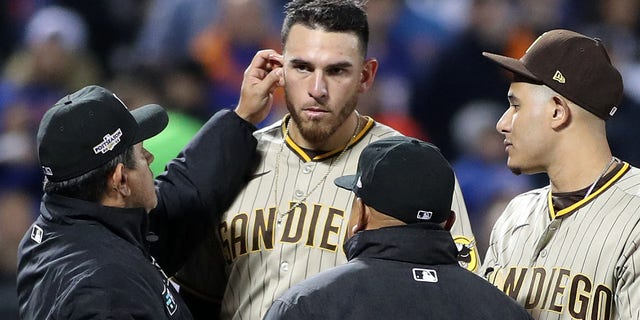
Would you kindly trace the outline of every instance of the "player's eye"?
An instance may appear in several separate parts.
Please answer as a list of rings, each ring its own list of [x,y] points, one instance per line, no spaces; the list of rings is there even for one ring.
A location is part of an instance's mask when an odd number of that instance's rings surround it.
[[[340,75],[345,73],[347,71],[343,68],[331,68],[327,70],[327,73],[330,75]]]
[[[308,72],[312,71],[310,67],[308,65],[302,64],[297,64],[293,65],[293,67],[294,69],[300,72]]]

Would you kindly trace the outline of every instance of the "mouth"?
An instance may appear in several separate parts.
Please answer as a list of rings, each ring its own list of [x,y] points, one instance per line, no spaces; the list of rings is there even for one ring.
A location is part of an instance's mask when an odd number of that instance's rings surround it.
[[[513,145],[509,140],[505,139],[503,143],[504,143],[505,149],[505,151],[508,151],[511,147],[512,149]]]
[[[319,107],[308,107],[302,109],[302,113],[306,115],[311,118],[315,118],[322,117],[330,113],[331,112],[327,110]]]

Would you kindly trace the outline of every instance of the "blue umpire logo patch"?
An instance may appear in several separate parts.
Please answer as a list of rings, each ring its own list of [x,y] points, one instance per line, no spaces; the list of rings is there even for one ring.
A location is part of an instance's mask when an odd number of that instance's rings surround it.
[[[173,315],[176,311],[177,309],[177,305],[174,298],[167,285],[163,285],[163,291],[162,295],[165,301],[165,306],[169,314],[169,315]]]

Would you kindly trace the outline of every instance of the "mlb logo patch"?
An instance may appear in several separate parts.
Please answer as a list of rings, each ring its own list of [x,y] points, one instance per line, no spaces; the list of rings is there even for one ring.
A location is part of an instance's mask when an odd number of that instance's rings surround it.
[[[432,218],[433,212],[431,211],[419,210],[417,214],[417,219],[424,220],[429,220]]]
[[[436,283],[438,282],[438,278],[437,273],[435,270],[431,269],[413,268],[412,271],[414,280],[420,282],[425,282]]]
[[[43,238],[43,229],[37,225],[33,225],[30,237],[33,240],[37,243],[39,244],[42,242]]]
[[[165,307],[169,315],[173,315],[176,311],[177,309],[177,305],[175,301],[175,299],[169,289],[166,285],[163,285],[163,290],[162,295],[165,302]]]

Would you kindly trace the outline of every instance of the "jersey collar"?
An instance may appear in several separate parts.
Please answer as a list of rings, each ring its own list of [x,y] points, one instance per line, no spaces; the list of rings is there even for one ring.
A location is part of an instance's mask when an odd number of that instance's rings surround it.
[[[303,148],[299,146],[287,135],[284,138],[287,146],[290,149],[301,159],[305,162],[314,161],[321,161],[331,157],[340,153],[344,149],[341,147],[313,156],[308,154]],[[368,116],[363,116],[366,120],[365,124],[360,131],[356,134],[355,139],[352,140],[346,148],[349,148],[357,143],[368,133],[370,129],[374,126],[375,122],[372,118]],[[286,114],[284,118],[281,125],[281,132],[283,137],[286,131],[286,124],[289,122],[290,114]]]
[[[612,177],[601,186],[593,192],[587,197],[579,201],[568,207],[563,209],[556,212],[554,208],[552,198],[552,193],[549,189],[548,196],[548,200],[549,216],[551,220],[567,215],[582,207],[590,202],[606,190],[613,184],[617,181],[629,170],[630,166],[627,162],[623,162],[621,167]]]

